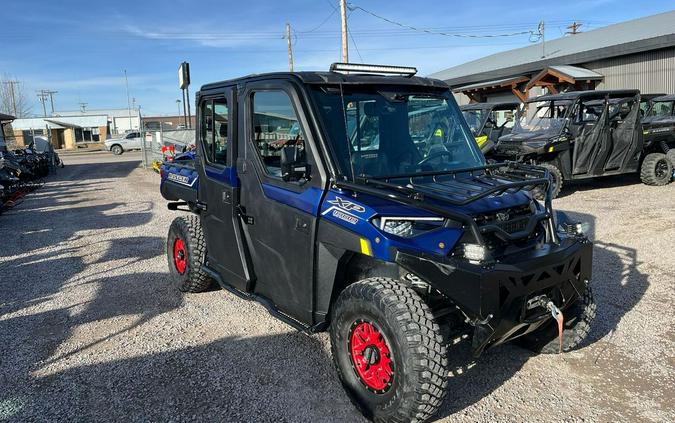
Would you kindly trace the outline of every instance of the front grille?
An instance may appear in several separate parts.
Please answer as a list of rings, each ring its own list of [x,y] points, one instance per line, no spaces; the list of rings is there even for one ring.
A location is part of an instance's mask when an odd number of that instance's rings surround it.
[[[511,234],[525,230],[527,226],[528,220],[527,218],[521,218],[515,221],[499,222],[496,223],[499,228],[510,234]]]
[[[527,224],[527,217],[532,216],[532,210],[529,204],[520,207],[500,210],[493,212],[479,215],[474,217],[474,220],[479,227],[490,224],[496,225],[510,233],[523,229]],[[522,229],[517,229],[518,225],[522,225]],[[507,230],[507,228],[512,228],[512,230]]]

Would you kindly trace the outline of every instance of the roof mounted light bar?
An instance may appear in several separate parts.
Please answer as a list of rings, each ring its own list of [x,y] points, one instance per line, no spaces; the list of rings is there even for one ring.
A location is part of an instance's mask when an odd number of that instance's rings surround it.
[[[354,63],[333,63],[330,67],[330,71],[333,72],[348,73],[346,72],[379,74],[394,75],[399,75],[411,77],[417,73],[417,69],[413,67],[396,66],[384,65],[360,64]]]

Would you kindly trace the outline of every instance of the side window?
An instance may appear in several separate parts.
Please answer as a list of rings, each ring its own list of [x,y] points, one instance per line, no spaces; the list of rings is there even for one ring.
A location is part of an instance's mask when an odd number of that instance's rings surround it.
[[[228,109],[226,99],[215,99],[213,107],[214,111],[214,162],[219,164],[226,165],[228,138]]]
[[[289,147],[294,147],[294,154],[304,155],[304,143],[305,137],[301,128],[294,108],[288,95],[283,91],[261,91],[252,93],[253,115],[253,142],[256,147],[268,175],[278,177],[282,177],[281,162],[282,150]]]
[[[228,125],[228,108],[225,98],[211,100],[205,100],[201,105],[200,128],[200,135],[206,160],[210,163],[223,165],[227,164]]]

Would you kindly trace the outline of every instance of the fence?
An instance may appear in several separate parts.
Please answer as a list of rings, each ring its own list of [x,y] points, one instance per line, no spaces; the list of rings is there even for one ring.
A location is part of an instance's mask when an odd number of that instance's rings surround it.
[[[194,129],[176,130],[146,130],[141,132],[143,163],[146,168],[151,167],[154,162],[164,160],[165,157],[161,147],[174,146],[177,153],[183,150],[183,148],[195,143],[196,139],[196,133]]]

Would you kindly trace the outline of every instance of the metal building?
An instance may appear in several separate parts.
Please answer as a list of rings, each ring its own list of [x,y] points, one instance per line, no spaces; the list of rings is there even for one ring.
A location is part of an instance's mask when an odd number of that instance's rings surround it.
[[[675,10],[568,36],[492,55],[435,73],[429,76],[443,80],[453,87],[460,103],[525,99],[545,92],[552,93],[571,90],[592,89],[638,89],[643,93],[675,93]]]

